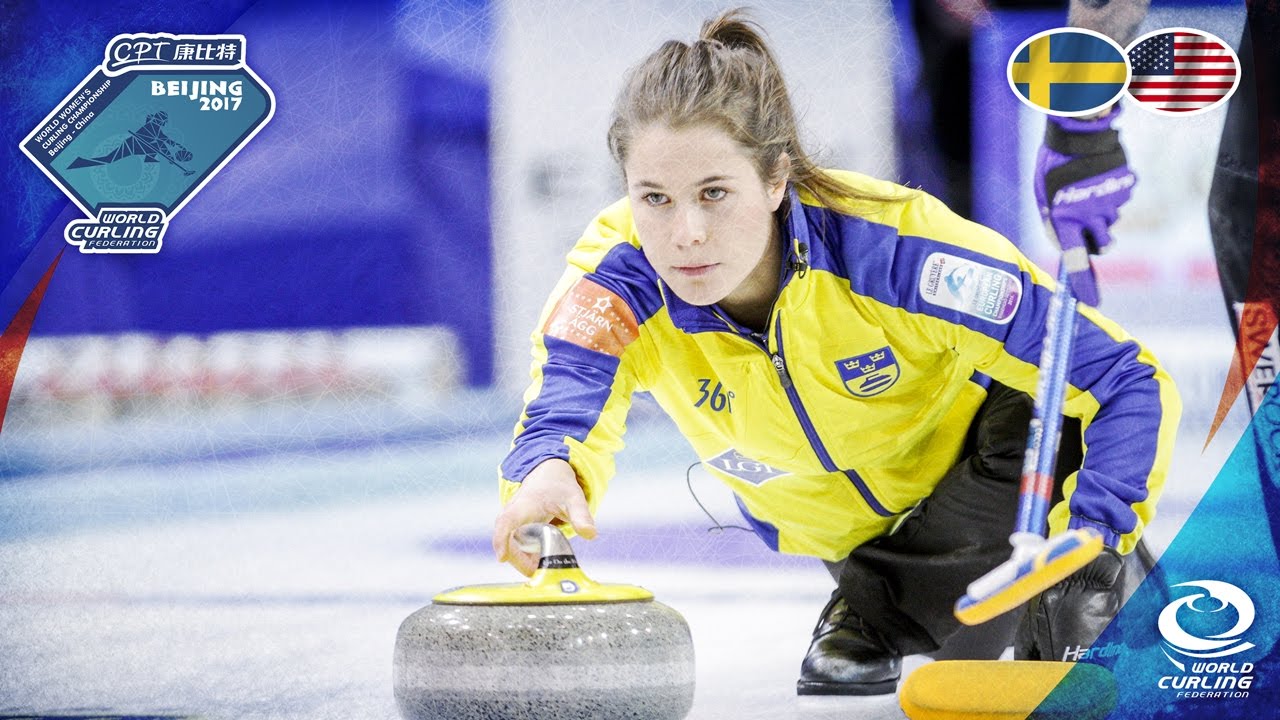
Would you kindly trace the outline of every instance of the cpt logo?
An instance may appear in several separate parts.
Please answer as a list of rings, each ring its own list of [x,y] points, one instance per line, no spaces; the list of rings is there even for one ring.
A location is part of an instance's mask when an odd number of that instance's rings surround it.
[[[1164,653],[1179,670],[1186,671],[1185,665],[1174,658],[1169,651],[1193,660],[1227,657],[1254,648],[1254,644],[1244,640],[1242,636],[1253,624],[1255,617],[1255,607],[1250,597],[1240,588],[1225,582],[1209,580],[1197,580],[1178,584],[1173,587],[1195,587],[1206,591],[1187,595],[1172,602],[1164,608],[1158,619],[1158,629],[1165,641]],[[1234,623],[1227,627],[1234,614]]]
[[[900,370],[892,350],[889,346],[860,355],[836,361],[835,365],[847,390],[856,397],[869,397],[882,393],[894,384],[900,376]]]

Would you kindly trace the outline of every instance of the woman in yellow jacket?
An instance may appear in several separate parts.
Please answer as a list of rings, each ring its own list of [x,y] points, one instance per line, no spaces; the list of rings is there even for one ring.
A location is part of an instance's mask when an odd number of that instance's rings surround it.
[[[711,471],[732,489],[747,520],[773,551],[817,556],[839,568],[837,590],[822,613],[797,685],[802,694],[893,693],[904,655],[935,650],[959,627],[951,608],[968,583],[1009,557],[1020,470],[1053,280],[997,233],[959,217],[925,193],[853,173],[818,170],[801,147],[786,85],[757,27],[734,11],[707,23],[693,45],[670,40],[631,71],[616,104],[607,142],[625,177],[627,196],[599,214],[569,255],[569,267],[547,302],[534,338],[534,379],[499,481],[505,506],[495,523],[494,552],[529,575],[536,559],[516,549],[511,534],[525,522],[559,521],[588,539],[596,534],[592,514],[606,490],[633,391],[650,391]],[[1061,497],[1050,513],[1050,533],[1085,526],[1100,532],[1109,550],[1062,585],[1044,593],[1019,638],[1019,655],[1056,659],[1074,643],[1088,646],[1119,607],[1121,569],[1153,515],[1170,459],[1180,406],[1172,381],[1147,350],[1092,308],[1080,305],[1064,413],[1081,420],[1083,456],[1064,451]]]

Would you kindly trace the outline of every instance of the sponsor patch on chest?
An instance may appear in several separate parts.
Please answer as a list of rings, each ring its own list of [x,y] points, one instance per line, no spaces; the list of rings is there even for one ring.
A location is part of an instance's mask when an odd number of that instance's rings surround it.
[[[774,468],[762,462],[757,461],[743,455],[731,448],[714,457],[703,461],[707,466],[712,467],[738,479],[745,481],[754,485],[760,485],[769,480],[790,474],[784,471]]]
[[[1022,296],[1022,286],[1019,278],[1003,270],[987,266],[950,254],[936,252],[929,255],[922,268],[919,283],[919,294],[927,302],[999,324],[1007,324],[1016,312]]]

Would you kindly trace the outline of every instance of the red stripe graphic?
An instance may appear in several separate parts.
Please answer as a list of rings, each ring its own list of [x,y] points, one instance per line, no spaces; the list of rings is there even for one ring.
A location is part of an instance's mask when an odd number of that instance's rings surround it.
[[[1272,98],[1258,101],[1257,142],[1258,155],[1255,215],[1253,219],[1253,242],[1244,309],[1240,319],[1240,332],[1215,418],[1205,442],[1206,448],[1245,385],[1246,377],[1257,366],[1271,335],[1280,323],[1280,184],[1274,180],[1280,176],[1280,130],[1273,93],[1280,81],[1270,63],[1259,60],[1252,65],[1250,75],[1242,80],[1256,87],[1259,98]],[[1275,38],[1263,39],[1259,32],[1260,26],[1250,23],[1256,44],[1275,42]],[[1275,454],[1274,443],[1268,450]]]
[[[0,428],[2,428],[5,414],[22,354],[38,310],[55,269],[62,255],[61,251],[27,298],[0,337]]]

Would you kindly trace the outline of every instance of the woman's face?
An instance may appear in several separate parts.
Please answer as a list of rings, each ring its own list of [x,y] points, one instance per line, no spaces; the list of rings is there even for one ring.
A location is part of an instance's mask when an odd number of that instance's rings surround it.
[[[636,228],[646,256],[666,285],[687,303],[701,306],[724,302],[768,307],[777,288],[778,263],[781,257],[773,216],[785,194],[785,173],[776,183],[761,179],[747,153],[722,130],[705,124],[678,129],[656,124],[641,129],[635,136],[624,168]]]

